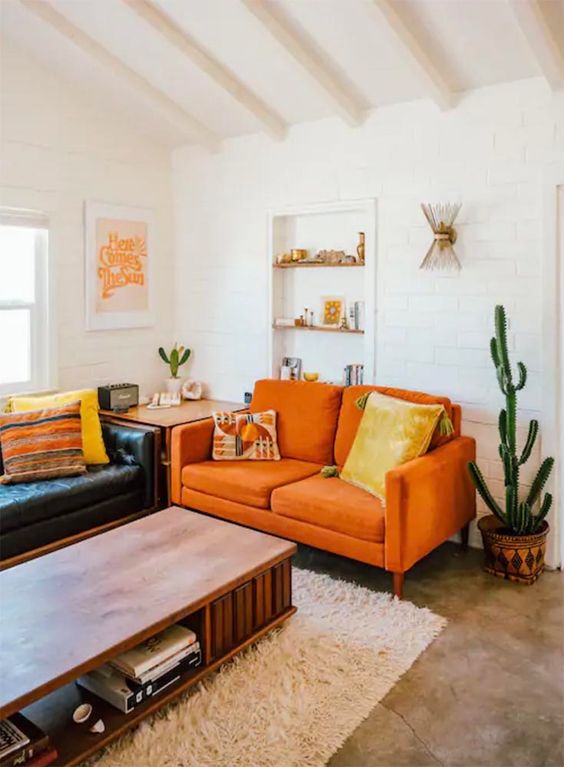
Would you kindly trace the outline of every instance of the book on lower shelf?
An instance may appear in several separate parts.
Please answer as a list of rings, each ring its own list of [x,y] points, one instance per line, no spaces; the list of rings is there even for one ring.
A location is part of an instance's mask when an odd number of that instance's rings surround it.
[[[129,713],[146,700],[159,694],[176,682],[187,672],[200,666],[202,661],[201,648],[194,632],[179,625],[181,632],[163,632],[157,637],[158,641],[152,648],[158,647],[159,651],[147,650],[147,644],[152,642],[150,639],[111,661],[79,678],[77,684],[106,701],[124,713]],[[182,637],[182,641],[191,640],[189,645],[182,647],[179,641]],[[147,667],[147,652],[151,659],[152,665]],[[167,640],[162,641],[162,634],[168,633]]]
[[[55,762],[58,756],[58,751],[54,748],[49,748],[49,749],[41,753],[34,757],[29,761],[25,762],[25,767],[47,767]]]
[[[50,747],[49,737],[38,727],[26,717],[20,713],[16,713],[4,720],[0,721],[0,767],[15,767],[22,765],[29,767],[43,766],[49,764],[57,758],[57,751]],[[51,754],[49,762],[44,760]]]
[[[140,679],[149,672],[189,648],[196,640],[196,634],[190,629],[184,626],[176,624],[168,628],[118,656],[109,662],[112,667],[133,679]]]

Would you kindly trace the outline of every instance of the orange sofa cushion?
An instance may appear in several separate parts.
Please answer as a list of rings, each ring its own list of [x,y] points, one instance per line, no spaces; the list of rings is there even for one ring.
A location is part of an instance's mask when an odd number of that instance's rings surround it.
[[[342,387],[336,385],[269,379],[264,379],[256,382],[250,409],[253,413],[271,409],[277,412],[278,444],[282,457],[325,464],[333,464],[333,447],[341,403]]]
[[[324,528],[366,541],[379,542],[384,541],[384,510],[380,501],[370,494],[335,477],[327,479],[317,475],[296,483],[280,487],[273,492],[271,502],[273,512],[280,515]]]
[[[355,403],[362,394],[373,391],[392,397],[422,404],[443,404],[448,415],[452,419],[453,414],[451,401],[447,398],[414,391],[384,387],[364,385],[346,387],[343,392],[342,401],[334,447],[335,463],[343,467],[353,443],[364,411],[358,408]],[[432,438],[429,451],[450,440],[453,436],[441,436],[436,429]]]
[[[271,494],[274,489],[291,482],[296,482],[319,472],[321,467],[319,465],[291,459],[283,459],[275,462],[248,461],[225,462],[207,461],[187,465],[183,468],[181,476],[183,486],[213,496],[255,507],[266,509],[270,507]]]

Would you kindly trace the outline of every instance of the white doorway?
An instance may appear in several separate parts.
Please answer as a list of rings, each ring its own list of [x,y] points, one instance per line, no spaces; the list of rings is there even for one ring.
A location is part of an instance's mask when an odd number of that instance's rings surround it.
[[[551,529],[547,544],[546,561],[548,567],[555,568],[564,566],[564,343],[564,169],[556,174],[551,174],[546,180],[543,197],[544,218],[543,255],[543,276],[542,293],[543,297],[542,376],[541,448],[543,456],[555,456],[555,466],[547,487],[553,496],[553,507],[548,518]]]
[[[555,564],[562,567],[564,563],[564,469],[563,465],[564,457],[564,185],[558,186],[557,205],[557,245],[556,272],[558,291],[557,335],[558,365],[557,407],[558,415],[557,427],[559,440],[559,446],[557,458],[557,486],[556,501],[558,507],[555,516],[557,520],[559,544],[559,561]]]

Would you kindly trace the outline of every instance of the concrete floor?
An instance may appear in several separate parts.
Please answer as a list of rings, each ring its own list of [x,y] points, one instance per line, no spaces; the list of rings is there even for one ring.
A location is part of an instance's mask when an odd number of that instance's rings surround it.
[[[482,552],[473,550],[462,553],[455,544],[446,543],[413,568],[406,578],[404,598],[448,618],[449,625],[331,759],[328,767],[425,767],[435,765],[446,767],[564,767],[564,573],[546,571],[534,586],[522,586],[491,577],[481,570]],[[378,591],[390,591],[392,577],[383,571],[302,546],[294,564],[355,582]]]

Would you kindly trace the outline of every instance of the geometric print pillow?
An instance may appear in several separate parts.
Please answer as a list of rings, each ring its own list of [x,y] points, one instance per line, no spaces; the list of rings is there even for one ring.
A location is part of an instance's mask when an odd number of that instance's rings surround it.
[[[213,412],[214,426],[212,459],[217,460],[281,460],[277,442],[276,419],[276,413],[273,409],[259,413],[248,413],[242,414],[227,412]]]
[[[82,404],[78,401],[54,408],[16,413],[0,414],[0,446],[4,468],[4,475],[0,477],[0,483],[7,484],[50,479],[55,477],[72,476],[86,473],[86,468],[82,448],[82,436],[80,410]]]

